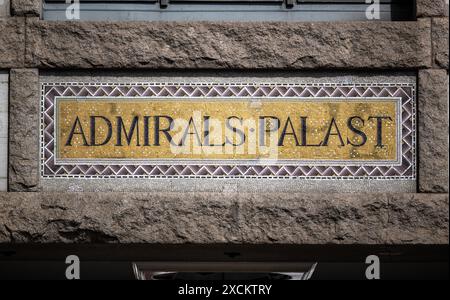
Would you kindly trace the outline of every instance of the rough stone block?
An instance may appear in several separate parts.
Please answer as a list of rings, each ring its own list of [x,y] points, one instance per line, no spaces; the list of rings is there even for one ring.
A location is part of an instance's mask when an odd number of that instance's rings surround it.
[[[436,67],[442,68],[449,69],[449,18],[433,18],[432,23],[432,37],[434,62]]]
[[[448,194],[353,194],[231,193],[6,193],[0,193],[0,243],[78,243],[163,244],[233,244],[350,245],[448,245],[449,231]]]
[[[418,100],[418,143],[419,147],[418,151],[419,157],[418,156],[419,168],[418,170],[419,192],[448,192],[448,157],[448,139],[449,135],[448,128],[448,76],[446,70],[420,70],[419,75]]]
[[[41,15],[42,7],[42,1],[44,0],[11,0],[11,15],[14,16],[35,16],[39,17]]]
[[[417,0],[417,16],[420,17],[427,17],[444,16],[448,16],[448,1],[444,0]]]
[[[23,66],[24,62],[25,48],[25,22],[24,18],[1,18],[0,21],[0,69],[6,69],[15,67],[19,67]]]
[[[32,69],[12,69],[10,73],[10,88],[9,143],[9,185],[10,191],[34,191],[38,190],[39,182],[39,131],[40,100],[39,77],[38,70]]]
[[[27,62],[30,67],[43,68],[115,68],[176,69],[283,69],[287,70],[333,68],[359,69],[382,68],[418,68],[431,67],[431,21],[422,19],[417,22],[328,22],[310,23],[293,22],[285,23],[257,22],[230,23],[224,22],[99,22],[52,22],[35,20],[29,21],[27,39]]]

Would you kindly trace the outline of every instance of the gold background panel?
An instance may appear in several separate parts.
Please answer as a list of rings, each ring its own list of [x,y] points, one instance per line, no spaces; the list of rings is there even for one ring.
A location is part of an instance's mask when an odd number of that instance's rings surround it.
[[[146,99],[58,98],[56,109],[56,154],[58,160],[133,160],[249,160],[266,159],[324,161],[395,161],[397,157],[399,115],[396,99],[280,99],[272,100],[255,98],[251,99]],[[81,133],[81,128],[89,145],[91,137],[90,116],[101,116],[111,121],[111,139],[105,145],[97,146],[87,145]],[[155,116],[169,116],[175,120],[175,128],[169,132],[175,145],[171,145],[164,133],[160,132],[160,146],[155,146]],[[270,134],[266,132],[265,147],[261,146],[259,119],[263,116],[271,116],[280,119],[280,129]],[[123,119],[124,126],[129,133],[133,118],[138,117],[137,127],[128,146],[125,132],[121,128],[122,146],[118,146],[118,116]],[[306,138],[308,145],[322,145],[334,117],[337,126],[332,126],[328,146],[308,146],[302,145],[301,117],[307,117]],[[106,122],[98,118],[96,122],[95,139],[97,143],[101,143],[107,139],[109,129]],[[219,145],[228,140],[227,146],[205,146],[204,132],[205,128],[204,116],[210,116],[211,131],[209,144]],[[364,122],[354,119],[352,125],[367,136],[367,142],[362,146],[353,146],[348,143],[361,144],[362,136],[349,129],[348,124],[349,117],[360,117]],[[377,119],[368,119],[372,116],[393,118],[382,122],[382,137],[383,147],[377,147]],[[245,144],[239,135],[227,126],[226,119],[233,116],[242,120],[233,119],[229,124],[241,130],[245,135]],[[187,126],[190,133],[198,132],[199,140],[195,134],[189,134],[182,152],[179,144]],[[149,116],[148,135],[149,145],[145,146],[144,116]],[[69,146],[68,141],[77,116],[81,126],[77,126]],[[169,121],[165,118],[160,118],[160,130],[169,127]],[[287,129],[282,145],[278,145],[285,125]],[[273,129],[274,123],[266,120],[265,129]],[[343,147],[336,128],[337,127],[344,142]],[[188,123],[192,117],[193,123]],[[292,123],[287,123],[288,117]]]

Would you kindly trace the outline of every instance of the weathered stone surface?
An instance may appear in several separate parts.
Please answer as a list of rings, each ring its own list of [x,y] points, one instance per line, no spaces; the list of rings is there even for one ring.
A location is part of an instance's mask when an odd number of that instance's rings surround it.
[[[39,179],[39,110],[40,105],[39,78],[38,70],[32,69],[12,69],[10,73],[10,89],[9,140],[9,189],[12,191],[35,191],[38,189]]]
[[[299,244],[316,245],[334,244],[339,245],[362,244],[448,244],[448,195],[440,194],[291,194],[199,193],[4,193],[0,193],[0,243],[137,243],[178,244],[182,243],[205,244],[239,243],[244,244]]]
[[[448,192],[448,113],[448,83],[447,70],[423,70],[419,72],[419,98],[418,108],[419,114],[418,118],[419,162],[419,174],[418,178],[419,184],[419,191],[424,192]]]
[[[448,69],[449,65],[449,18],[433,18],[432,23],[432,36],[433,50],[434,62],[437,67]]]
[[[387,237],[387,244],[395,243],[402,244],[407,244],[411,243],[420,244],[424,244],[434,241],[437,245],[442,242],[447,243],[449,238],[448,234],[449,210],[448,195],[436,194],[410,194],[409,196],[403,195],[396,195],[389,199],[389,211]],[[426,224],[426,228],[417,224]],[[435,235],[435,237],[430,237],[427,235]]]
[[[448,16],[448,3],[446,3],[446,0],[417,0],[417,16],[420,17],[425,17],[444,16]]]
[[[23,66],[24,62],[25,46],[25,20],[22,18],[2,18],[0,21],[0,68],[6,68],[19,67]]]
[[[42,0],[11,0],[11,15],[14,16],[35,16],[39,17],[41,14],[41,6]]]
[[[27,62],[30,67],[47,68],[134,68],[161,69],[169,68],[236,69],[286,69],[341,68],[351,69],[366,68],[416,68],[429,67],[431,63],[431,20],[421,20],[414,22],[387,22],[279,23],[253,23],[169,22],[52,22],[35,20],[29,22],[27,38]]]

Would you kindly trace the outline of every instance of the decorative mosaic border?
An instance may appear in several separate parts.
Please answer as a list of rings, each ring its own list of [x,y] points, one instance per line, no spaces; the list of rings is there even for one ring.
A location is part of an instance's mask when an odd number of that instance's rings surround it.
[[[300,179],[371,179],[412,180],[416,178],[416,130],[415,86],[411,84],[289,84],[201,83],[43,83],[41,105],[41,177],[46,178],[249,178]],[[155,164],[133,163],[121,164],[117,163],[99,164],[75,163],[71,165],[56,164],[54,152],[55,142],[54,105],[56,97],[124,97],[128,98],[139,97],[156,98],[160,97],[187,98],[195,97],[224,98],[249,97],[270,98],[323,98],[327,97],[340,98],[357,98],[390,97],[401,98],[402,107],[401,112],[401,164],[353,165],[309,165],[299,164],[273,165],[235,165],[227,163],[208,165],[195,163],[183,164]]]

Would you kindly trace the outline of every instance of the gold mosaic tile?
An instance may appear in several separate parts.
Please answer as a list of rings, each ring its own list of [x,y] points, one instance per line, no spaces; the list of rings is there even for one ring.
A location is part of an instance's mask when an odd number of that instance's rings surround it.
[[[216,99],[200,100],[172,99],[168,100],[158,99],[92,99],[88,100],[80,99],[60,99],[57,103],[57,159],[62,161],[66,159],[156,159],[160,160],[181,159],[245,160],[266,159],[296,160],[395,161],[397,157],[398,113],[398,101],[394,99],[367,100],[363,99],[292,99],[288,100],[264,99],[238,100]],[[165,131],[169,126],[173,128]]]

